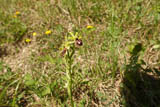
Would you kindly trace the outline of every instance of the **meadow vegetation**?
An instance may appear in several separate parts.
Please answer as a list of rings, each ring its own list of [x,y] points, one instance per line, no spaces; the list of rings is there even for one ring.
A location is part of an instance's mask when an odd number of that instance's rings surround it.
[[[0,106],[27,107],[110,107],[160,107],[160,22],[160,0],[0,0]]]

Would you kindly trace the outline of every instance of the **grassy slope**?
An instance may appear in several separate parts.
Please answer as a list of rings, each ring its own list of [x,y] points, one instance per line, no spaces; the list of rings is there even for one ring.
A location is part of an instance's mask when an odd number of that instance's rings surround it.
[[[0,72],[0,105],[27,106],[53,106],[67,106],[69,103],[67,93],[65,86],[65,68],[59,49],[65,37],[70,31],[77,32],[82,35],[83,45],[77,52],[75,56],[74,86],[73,93],[77,107],[102,107],[122,106],[145,107],[156,107],[159,103],[159,74],[158,68],[160,63],[160,55],[159,51],[160,45],[160,22],[160,2],[157,0],[0,0]],[[49,35],[45,35],[45,30],[50,30],[53,32]],[[94,29],[87,29],[86,25],[93,25]],[[26,43],[25,41],[26,37],[31,39],[31,43]],[[14,17],[16,11],[20,11],[20,15]],[[32,33],[37,31],[37,36],[33,37]],[[154,81],[153,88],[151,86]]]

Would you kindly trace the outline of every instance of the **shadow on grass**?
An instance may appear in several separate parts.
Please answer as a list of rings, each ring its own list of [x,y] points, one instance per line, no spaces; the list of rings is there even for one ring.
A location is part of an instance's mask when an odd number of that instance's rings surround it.
[[[123,83],[123,87],[121,88],[122,94],[124,97],[125,103],[125,107],[160,107],[160,72],[158,69],[152,68],[154,69],[148,68],[144,69],[141,64],[136,63],[138,62],[139,54],[142,49],[142,45],[141,44],[137,44],[133,50],[132,55],[130,59],[130,63],[127,65],[126,66],[126,70],[124,74]]]

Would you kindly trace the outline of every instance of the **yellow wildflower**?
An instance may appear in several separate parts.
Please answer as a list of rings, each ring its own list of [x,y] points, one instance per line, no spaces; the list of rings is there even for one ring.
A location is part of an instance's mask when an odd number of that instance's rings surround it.
[[[12,17],[17,18],[17,16],[15,15]]]
[[[94,27],[90,25],[89,26],[88,24],[87,29],[92,29]]]
[[[16,10],[15,15],[20,15],[20,13],[21,12],[17,11]]]
[[[31,39],[27,39],[25,40],[27,43],[31,42]]]
[[[44,33],[47,35],[51,34],[51,30],[48,30]]]
[[[35,32],[31,35],[36,36],[38,34]]]

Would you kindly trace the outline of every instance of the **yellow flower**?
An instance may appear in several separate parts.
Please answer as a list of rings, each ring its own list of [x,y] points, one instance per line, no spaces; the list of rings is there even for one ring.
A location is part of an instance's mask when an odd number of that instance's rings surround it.
[[[88,24],[87,29],[92,29],[94,27],[90,25],[89,26]]]
[[[17,18],[17,16],[15,15],[12,17]]]
[[[38,34],[35,32],[31,35],[36,36]]]
[[[20,13],[21,12],[17,11],[16,10],[15,15],[20,15]]]
[[[47,35],[51,34],[51,30],[48,30],[44,33]]]
[[[31,42],[31,39],[27,39],[25,40],[27,43]]]

